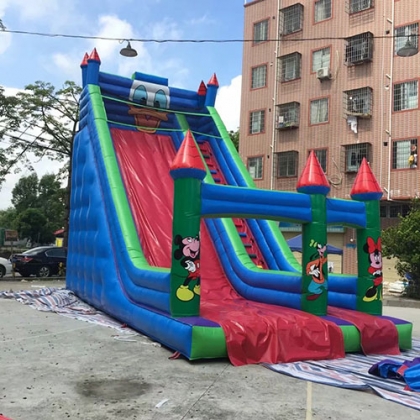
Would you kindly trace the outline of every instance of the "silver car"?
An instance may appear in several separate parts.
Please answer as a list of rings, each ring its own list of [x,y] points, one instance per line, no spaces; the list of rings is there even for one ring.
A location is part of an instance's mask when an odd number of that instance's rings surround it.
[[[9,260],[0,257],[0,279],[7,275],[11,274],[12,270],[12,264]]]

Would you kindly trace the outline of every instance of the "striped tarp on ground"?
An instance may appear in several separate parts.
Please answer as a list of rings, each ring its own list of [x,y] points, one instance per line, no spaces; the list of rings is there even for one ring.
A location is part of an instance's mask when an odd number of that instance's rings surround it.
[[[420,339],[413,339],[413,349],[409,351],[403,352],[399,355],[386,356],[382,355],[378,356],[358,354],[348,354],[345,358],[341,359],[318,361],[312,361],[278,364],[263,364],[268,368],[274,371],[298,378],[313,382],[345,388],[360,390],[372,390],[382,397],[395,402],[420,410],[420,393],[405,390],[405,382],[394,379],[386,379],[371,375],[368,372],[371,366],[385,359],[391,359],[397,361],[403,361],[410,360],[419,356],[420,350]]]
[[[110,327],[124,333],[130,331],[134,334],[134,330],[130,330],[120,322],[87,304],[78,298],[72,291],[64,289],[46,287],[40,289],[16,291],[0,291],[0,298],[14,299],[39,311],[54,312],[64,316],[104,326]]]

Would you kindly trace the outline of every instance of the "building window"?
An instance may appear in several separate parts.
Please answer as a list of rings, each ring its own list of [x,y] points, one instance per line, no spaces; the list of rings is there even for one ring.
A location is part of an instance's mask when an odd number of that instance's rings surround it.
[[[280,63],[279,69],[280,73],[280,78],[281,82],[285,82],[293,80],[301,77],[301,54],[296,52],[296,53],[289,54],[281,57],[279,57]]]
[[[394,111],[399,111],[418,108],[418,82],[419,81],[415,80],[394,85]]]
[[[382,218],[386,218],[387,216],[387,208],[386,206],[382,206],[381,204],[380,209],[380,217]]]
[[[409,139],[405,140],[399,140],[393,142],[392,156],[392,169],[406,169],[410,168],[413,169],[417,168],[417,139]]]
[[[412,46],[416,47],[418,50],[418,29],[419,23],[414,23],[409,25],[399,27],[395,29],[394,34],[395,35],[394,42],[394,50],[395,54],[400,49],[405,46],[406,42],[409,40]]]
[[[261,156],[257,157],[252,157],[248,158],[247,163],[247,165],[248,171],[253,179],[262,179],[263,169],[263,158],[264,157]]]
[[[350,14],[359,12],[370,9],[374,6],[374,0],[348,0],[348,5]]]
[[[260,43],[265,42],[268,40],[268,19],[265,20],[260,22],[258,22],[254,24],[253,38],[253,43],[256,44]]]
[[[330,66],[330,47],[327,47],[313,52],[312,55],[312,72],[316,72],[322,68],[329,68]]]
[[[318,124],[328,122],[329,114],[329,103],[328,98],[322,98],[320,99],[314,100],[310,102],[310,124],[315,125],[313,124]]]
[[[277,177],[297,177],[298,157],[298,151],[289,151],[287,152],[281,152],[276,154],[277,158]]]
[[[250,113],[250,121],[249,134],[256,134],[264,132],[265,128],[265,113],[264,109],[259,111],[255,111]]]
[[[300,103],[296,102],[291,102],[284,104],[278,105],[276,111],[276,128],[282,130],[280,129],[286,130],[284,129],[299,128],[300,107]]]
[[[313,149],[314,152],[325,174],[327,171],[327,149]],[[309,150],[308,155],[310,154],[311,150]]]
[[[371,143],[359,143],[361,144],[356,144],[345,146],[345,172],[350,173],[357,172],[362,162],[363,158],[366,158],[367,162],[371,162]]]
[[[390,211],[390,218],[396,218],[400,216],[404,217],[407,216],[410,210],[410,206],[408,205],[403,205],[391,205],[390,208],[389,213]]]
[[[299,3],[280,10],[281,14],[281,24],[280,35],[287,35],[299,31],[303,29],[303,5]]]
[[[373,57],[373,33],[367,32],[346,39],[345,56],[345,63],[348,65],[357,65],[372,61]]]
[[[372,116],[373,100],[373,92],[372,88],[368,87],[363,87],[365,88],[356,89],[344,92],[344,108],[347,115],[357,116],[363,118],[369,118]]]
[[[318,22],[331,18],[332,13],[331,10],[332,10],[331,5],[331,0],[317,0],[315,1],[315,5],[314,18],[315,22]]]
[[[251,87],[252,89],[261,88],[266,86],[267,66],[268,65],[263,65],[256,67],[252,68],[252,76]]]

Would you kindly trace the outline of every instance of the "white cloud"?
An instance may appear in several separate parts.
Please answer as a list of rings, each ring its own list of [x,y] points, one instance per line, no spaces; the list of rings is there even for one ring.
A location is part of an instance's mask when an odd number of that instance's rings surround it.
[[[0,30],[0,54],[2,54],[10,47],[12,39],[12,35],[9,33],[4,32]]]
[[[63,11],[62,4],[57,0],[12,0],[14,1],[6,0],[0,0],[0,17],[1,15],[1,10],[4,13],[8,6],[13,6],[20,11],[20,17],[24,20],[38,20],[43,17],[53,15]],[[8,22],[3,22],[6,24]]]
[[[241,88],[242,76],[240,75],[232,79],[230,84],[219,88],[216,100],[215,107],[220,115],[228,131],[232,130],[235,131],[239,128],[240,112]]]
[[[116,38],[122,41],[125,39],[133,38],[134,31],[132,25],[125,20],[123,20],[114,15],[103,15],[99,17],[98,24],[99,27],[95,34],[96,37]],[[95,46],[100,55],[101,59],[115,58],[122,47],[121,44],[116,41],[113,42],[108,40],[92,40],[91,43],[92,50]]]
[[[213,24],[216,22],[215,20],[208,17],[207,14],[205,14],[200,17],[194,18],[193,18],[187,21],[187,23],[191,25],[195,25],[199,26]]]

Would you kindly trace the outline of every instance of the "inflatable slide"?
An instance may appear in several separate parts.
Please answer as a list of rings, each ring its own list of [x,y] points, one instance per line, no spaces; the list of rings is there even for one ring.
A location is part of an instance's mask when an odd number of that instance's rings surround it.
[[[66,283],[80,298],[189,359],[229,357],[233,364],[290,362],[344,357],[345,352],[392,354],[411,347],[412,324],[382,315],[382,263],[379,220],[379,201],[382,192],[365,160],[352,189],[352,200],[328,199],[329,185],[315,155],[311,153],[298,181],[296,193],[257,189],[241,160],[214,106],[218,87],[216,75],[193,91],[169,86],[168,79],[136,72],[131,78],[101,72],[98,52],[94,49],[82,62],[83,93],[80,102],[80,127],[73,146],[71,205]],[[327,224],[350,226],[357,229],[358,275],[342,275],[327,273]],[[279,220],[302,224],[302,264],[298,263],[279,229]]]

